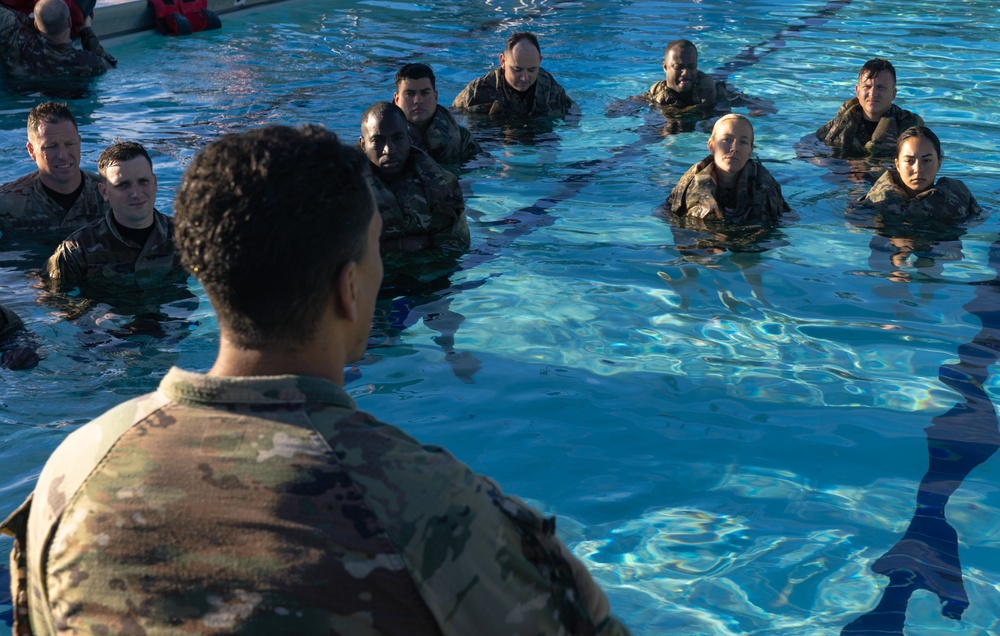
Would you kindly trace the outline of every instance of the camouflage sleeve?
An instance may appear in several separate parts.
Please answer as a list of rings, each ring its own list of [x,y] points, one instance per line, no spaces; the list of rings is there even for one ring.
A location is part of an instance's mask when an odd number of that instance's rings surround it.
[[[464,200],[458,180],[453,175],[442,170],[444,181],[442,185],[443,195],[440,199],[436,201],[431,211],[431,216],[451,220],[448,224],[430,236],[432,244],[435,248],[451,251],[466,251],[470,245],[470,232],[466,218]]]
[[[72,285],[85,277],[87,269],[84,249],[76,242],[68,239],[62,242],[46,263],[46,274],[50,280],[57,281],[61,285]]]
[[[108,53],[100,43],[99,39],[92,27],[83,27],[79,32],[80,41],[83,49],[100,57],[104,70],[108,70],[117,66],[117,60]]]
[[[452,104],[452,108],[480,114],[488,114],[491,110],[494,104],[495,100],[490,89],[490,81],[494,78],[492,73],[485,76],[471,81],[456,97]]]
[[[0,525],[0,534],[8,535],[14,539],[10,555],[10,588],[13,616],[14,620],[11,633],[17,636],[29,635],[33,633],[30,626],[28,596],[26,546],[28,520],[33,498],[30,494],[27,499],[5,520]]]
[[[713,77],[700,71],[698,72],[699,84],[699,96],[702,102],[708,104],[714,104],[718,97],[716,86],[716,83]]]
[[[460,127],[460,135],[461,139],[460,144],[461,148],[460,153],[460,160],[464,162],[484,152],[482,148],[470,131],[464,127]]]

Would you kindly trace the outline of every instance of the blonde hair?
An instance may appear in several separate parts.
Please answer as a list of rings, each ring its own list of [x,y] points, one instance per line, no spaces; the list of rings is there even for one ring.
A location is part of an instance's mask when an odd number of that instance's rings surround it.
[[[745,122],[749,125],[751,132],[751,145],[754,141],[754,135],[753,126],[750,120],[744,115],[735,113],[731,113],[723,116],[716,121],[714,125],[709,139],[709,143],[715,142],[716,134],[720,127],[724,122],[736,120]]]

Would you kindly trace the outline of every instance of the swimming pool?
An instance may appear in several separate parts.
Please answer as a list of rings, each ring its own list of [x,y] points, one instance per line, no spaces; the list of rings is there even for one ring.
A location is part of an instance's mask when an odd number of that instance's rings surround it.
[[[392,94],[392,75],[404,60],[432,63],[443,103],[493,65],[509,32],[530,28],[540,39],[546,66],[582,106],[583,116],[523,143],[490,131],[483,143],[493,156],[465,173],[474,249],[445,299],[428,297],[405,318],[406,330],[381,329],[349,390],[362,407],[430,443],[437,443],[559,519],[561,533],[608,591],[614,610],[639,634],[833,634],[874,606],[887,580],[868,567],[903,536],[928,462],[925,428],[962,400],[938,375],[982,329],[967,304],[990,297],[980,283],[997,277],[988,260],[998,226],[992,217],[972,229],[931,268],[902,267],[913,280],[897,282],[869,230],[845,222],[847,201],[865,190],[848,179],[842,161],[819,166],[798,156],[795,143],[826,121],[849,95],[860,64],[877,54],[893,60],[899,74],[899,104],[919,113],[942,139],[946,157],[941,174],[963,179],[989,213],[997,209],[1000,144],[997,9],[978,3],[912,2],[888,17],[881,2],[622,2],[346,3],[315,0],[230,17],[221,31],[173,40],[147,33],[107,44],[121,65],[70,106],[80,119],[86,167],[115,136],[141,141],[153,152],[160,183],[159,209],[167,211],[182,168],[197,149],[221,133],[272,123],[320,122],[354,140],[363,108]],[[215,356],[215,324],[207,303],[181,299],[167,304],[167,337],[114,338],[106,332],[129,321],[104,305],[73,320],[29,283],[40,256],[0,245],[0,290],[44,344],[45,359],[33,372],[0,372],[0,515],[12,509],[29,490],[46,456],[65,434],[118,401],[152,389],[170,364],[205,370]],[[658,66],[667,40],[684,36],[699,44],[701,70],[722,67],[752,45],[760,58],[728,78],[741,91],[774,102],[778,114],[754,118],[757,149],[800,219],[781,231],[784,244],[764,252],[682,261],[669,226],[651,215],[686,168],[706,154],[703,132],[659,137],[654,116],[606,117],[606,106],[663,78]],[[995,456],[970,474],[950,500],[948,518],[957,533],[970,605],[960,623],[942,618],[937,597],[919,591],[908,605],[910,634],[979,634],[1000,631],[1000,505]],[[0,181],[31,170],[24,148],[24,117],[38,96],[0,97]],[[434,341],[457,325],[452,356]],[[997,381],[991,375],[983,387],[996,401]]]

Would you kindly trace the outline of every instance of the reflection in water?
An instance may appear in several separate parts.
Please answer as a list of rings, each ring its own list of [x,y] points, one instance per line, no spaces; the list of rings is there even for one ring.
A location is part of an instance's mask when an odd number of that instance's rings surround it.
[[[971,342],[959,347],[959,363],[941,365],[939,372],[940,381],[960,393],[965,400],[934,420],[927,429],[928,469],[919,486],[914,515],[902,539],[871,566],[873,571],[888,576],[889,580],[877,606],[845,627],[841,634],[903,634],[907,606],[912,594],[918,590],[927,590],[938,596],[944,616],[958,621],[969,604],[959,559],[957,532],[946,520],[945,509],[949,499],[970,472],[992,456],[1000,446],[1000,434],[996,408],[982,387],[988,379],[988,368],[1000,358],[1000,240],[991,246],[989,257],[990,265],[998,274],[993,280],[977,285],[974,298],[963,307],[982,322],[982,329]]]

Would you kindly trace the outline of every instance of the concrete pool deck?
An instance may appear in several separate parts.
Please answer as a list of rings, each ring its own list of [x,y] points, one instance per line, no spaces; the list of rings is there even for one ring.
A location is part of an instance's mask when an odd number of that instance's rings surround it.
[[[109,38],[147,30],[154,28],[154,15],[146,0],[98,0],[94,12],[93,28],[102,40]],[[279,3],[285,0],[208,0],[208,8],[220,15],[259,6]]]

